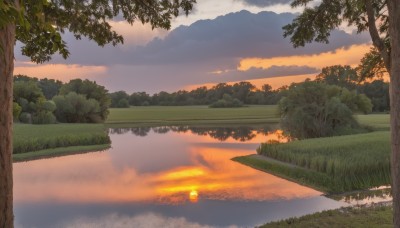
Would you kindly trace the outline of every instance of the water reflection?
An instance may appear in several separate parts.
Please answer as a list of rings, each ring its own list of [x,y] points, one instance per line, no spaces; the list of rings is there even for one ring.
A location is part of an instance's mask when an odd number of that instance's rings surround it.
[[[353,206],[368,205],[376,203],[388,202],[392,201],[392,197],[391,188],[389,187],[383,187],[381,188],[373,189],[366,191],[361,191],[350,193],[338,195],[332,195],[328,197],[330,198],[353,205]]]
[[[23,225],[32,224],[37,227],[54,227],[54,225],[79,220],[82,216],[96,219],[116,213],[122,216],[134,217],[147,212],[155,213],[170,218],[183,218],[191,223],[214,226],[254,226],[267,221],[302,215],[324,209],[336,208],[345,204],[322,197],[320,192],[299,185],[250,168],[230,160],[231,158],[254,153],[259,144],[271,140],[281,140],[279,131],[264,132],[259,129],[250,128],[246,130],[229,128],[212,129],[180,127],[174,128],[144,128],[111,130],[112,148],[104,153],[94,153],[62,157],[15,164],[14,169],[16,220]]]
[[[284,134],[282,130],[276,131],[277,126],[273,125],[266,125],[264,126],[256,126],[258,127],[250,126],[222,127],[193,126],[172,126],[150,127],[121,128],[114,128],[109,130],[111,134],[126,134],[130,132],[137,136],[147,136],[151,132],[159,134],[165,134],[169,132],[184,133],[189,133],[201,136],[209,136],[220,141],[225,141],[231,138],[238,141],[243,142],[249,141],[253,139],[258,135],[264,135],[273,134],[278,136],[277,141],[280,142],[283,140],[287,141],[290,138]],[[273,139],[271,142],[272,143],[276,142]]]

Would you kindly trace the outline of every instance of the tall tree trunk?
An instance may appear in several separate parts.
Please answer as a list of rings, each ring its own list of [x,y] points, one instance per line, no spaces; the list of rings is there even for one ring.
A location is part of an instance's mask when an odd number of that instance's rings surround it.
[[[12,228],[14,219],[13,212],[13,192],[12,159],[12,129],[13,117],[12,112],[13,80],[14,58],[15,30],[15,25],[11,24],[0,29],[0,228]]]
[[[400,0],[389,0],[388,3],[389,16],[390,20],[389,29],[391,47],[390,84],[390,94],[391,116],[391,137],[392,155],[391,159],[392,181],[393,202],[394,216],[394,227],[400,228]]]

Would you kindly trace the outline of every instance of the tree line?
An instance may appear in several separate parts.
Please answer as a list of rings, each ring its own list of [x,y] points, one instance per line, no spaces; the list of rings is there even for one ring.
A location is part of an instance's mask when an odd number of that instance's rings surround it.
[[[273,89],[271,85],[265,84],[259,89],[250,82],[239,82],[231,85],[226,83],[220,83],[210,88],[203,86],[197,88],[189,91],[185,90],[169,93],[164,91],[151,95],[145,92],[136,92],[129,94],[124,91],[115,92],[110,94],[111,103],[111,107],[116,108],[125,108],[131,106],[150,106],[148,105],[169,106],[202,105],[208,105],[211,107],[239,107],[243,104],[250,105],[276,105],[283,97],[287,96],[288,92],[289,86],[283,86],[277,89]],[[354,91],[358,94],[364,94],[372,101],[372,112],[387,112],[390,110],[389,93],[389,83],[382,79],[368,80],[360,76],[358,70],[349,66],[337,65],[323,68],[320,74],[317,75],[315,81],[348,89],[350,91]]]
[[[44,78],[44,79],[33,78],[23,75],[16,75],[14,79],[13,113],[15,121],[19,121],[23,123],[44,124],[50,124],[58,122],[71,123],[97,123],[105,121],[109,113],[109,107],[116,108],[126,108],[132,106],[174,106],[197,105],[208,105],[212,107],[240,107],[244,105],[277,105],[281,99],[290,95],[289,91],[296,83],[289,86],[283,86],[274,90],[270,84],[264,84],[260,89],[249,82],[240,82],[232,84],[220,83],[210,88],[203,86],[189,91],[183,90],[170,93],[163,91],[150,95],[145,92],[135,92],[130,95],[124,91],[109,93],[107,89],[93,81],[77,79],[64,83],[58,80]],[[337,65],[323,68],[314,81],[320,83],[345,88],[349,91],[356,94],[364,94],[372,103],[372,112],[386,112],[390,111],[389,92],[389,83],[381,79],[369,80],[360,77],[357,69],[347,66]]]
[[[95,82],[87,80],[75,79],[67,83],[52,79],[39,79],[21,75],[14,76],[13,95],[13,111],[14,121],[18,121],[23,123],[44,124],[52,124],[57,122],[70,123],[100,123],[106,120],[109,113],[110,100],[108,90],[103,86],[99,85]]]

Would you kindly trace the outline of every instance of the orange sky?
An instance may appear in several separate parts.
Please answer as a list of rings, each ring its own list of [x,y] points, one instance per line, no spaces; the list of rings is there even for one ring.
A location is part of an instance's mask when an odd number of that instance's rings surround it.
[[[308,55],[284,57],[264,58],[250,58],[242,59],[237,69],[244,71],[253,67],[266,69],[272,66],[291,66],[295,65],[302,66],[304,65],[320,69],[327,66],[338,65],[348,65],[355,67],[358,65],[362,57],[370,50],[371,46],[367,43],[362,45],[354,45],[346,49],[342,48],[336,50],[332,52],[326,52],[314,55]],[[265,84],[270,84],[275,89],[285,85],[289,85],[293,83],[301,82],[308,78],[314,80],[317,74],[306,74],[304,75],[298,75],[279,77],[264,78],[262,79],[247,80],[259,88],[260,88]],[[209,88],[215,85],[215,83],[207,83],[205,84],[191,85],[184,88],[188,90],[194,89],[200,86],[206,86]],[[230,84],[237,83],[236,82],[230,82]]]
[[[219,141],[210,137],[198,136],[188,133],[171,133],[171,137],[177,138],[186,142],[193,142],[187,149],[191,159],[191,164],[178,166],[159,172],[140,173],[133,167],[125,167],[115,166],[111,157],[113,149],[108,152],[101,152],[33,161],[28,163],[20,163],[14,164],[15,202],[33,202],[49,200],[63,202],[140,202],[147,201],[165,204],[177,204],[189,201],[196,202],[200,199],[219,199],[252,200],[289,199],[304,197],[319,196],[319,192],[256,170],[229,160],[233,157],[255,153],[254,149],[238,149],[214,147]],[[268,135],[260,135],[245,143],[254,143],[258,144],[270,140],[284,140],[280,132],[273,132]],[[223,142],[224,144],[239,143],[231,139]],[[135,153],[141,153],[139,147]],[[118,151],[118,144],[114,145]],[[201,157],[202,161],[197,160]]]

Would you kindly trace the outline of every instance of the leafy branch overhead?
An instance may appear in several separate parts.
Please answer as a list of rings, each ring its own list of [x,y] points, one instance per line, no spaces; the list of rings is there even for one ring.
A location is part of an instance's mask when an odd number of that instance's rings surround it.
[[[66,31],[73,33],[76,39],[80,39],[84,36],[102,46],[109,44],[116,45],[124,42],[123,37],[113,30],[109,22],[121,17],[131,24],[135,22],[148,23],[154,28],[170,29],[171,25],[171,19],[177,16],[182,12],[187,14],[191,11],[196,0],[6,0],[0,2],[0,29],[11,23],[17,24],[17,40],[23,44],[22,53],[31,58],[31,60],[37,63],[41,63],[50,60],[53,54],[58,53],[65,58],[69,57],[69,53],[66,42],[62,39],[62,34]]]
[[[314,5],[314,0],[294,0],[291,5],[293,7],[305,7],[304,11],[290,24],[283,27],[284,31],[284,37],[290,37],[292,43],[294,47],[300,47],[312,42],[318,42],[329,43],[330,32],[346,22],[348,26],[355,26],[358,33],[369,31],[375,48],[371,50],[362,61],[361,68],[362,66],[361,74],[365,77],[369,77],[377,72],[382,72],[383,68],[389,69],[391,64],[390,59],[390,49],[388,28],[389,22],[387,7],[387,0],[322,0],[321,3]]]

